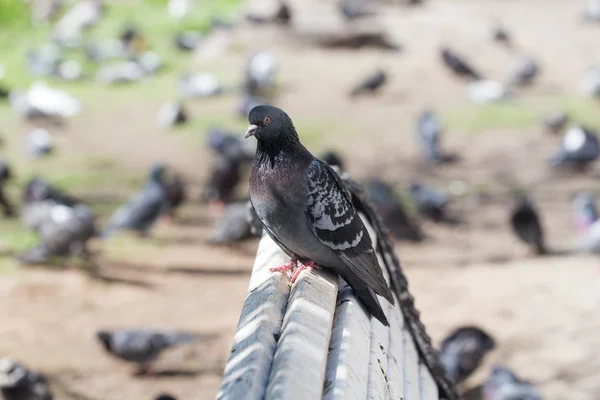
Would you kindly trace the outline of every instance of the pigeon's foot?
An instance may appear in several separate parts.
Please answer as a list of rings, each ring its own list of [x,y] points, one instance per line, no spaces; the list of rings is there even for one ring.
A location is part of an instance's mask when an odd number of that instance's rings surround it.
[[[278,267],[270,268],[269,272],[281,272],[285,273],[289,270],[294,270],[298,268],[298,260],[294,258],[292,258],[284,264],[282,266]]]
[[[296,281],[300,274],[303,270],[307,270],[309,273],[313,268],[317,269],[320,269],[320,266],[318,265],[313,261],[307,261],[306,263],[302,263],[296,267],[290,281],[292,284]]]

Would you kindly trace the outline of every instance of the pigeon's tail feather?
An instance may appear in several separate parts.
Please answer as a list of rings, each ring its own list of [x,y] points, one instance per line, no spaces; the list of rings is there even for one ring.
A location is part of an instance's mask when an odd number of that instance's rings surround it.
[[[389,323],[387,319],[380,303],[374,291],[367,287],[355,289],[357,296],[365,306],[370,314],[380,321],[384,326],[389,326]]]

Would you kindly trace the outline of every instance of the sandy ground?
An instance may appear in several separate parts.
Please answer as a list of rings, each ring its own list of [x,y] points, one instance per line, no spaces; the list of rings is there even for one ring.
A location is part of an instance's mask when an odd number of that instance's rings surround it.
[[[548,171],[544,163],[559,141],[534,128],[520,131],[447,132],[444,146],[462,155],[459,163],[435,170],[416,161],[412,127],[414,114],[425,104],[449,108],[466,102],[463,86],[438,65],[437,45],[447,42],[474,61],[486,75],[505,78],[521,52],[540,58],[544,71],[539,83],[524,94],[530,97],[575,91],[580,75],[595,58],[600,39],[594,27],[580,25],[580,4],[570,1],[467,1],[429,1],[422,9],[389,9],[379,20],[404,47],[401,53],[326,51],[300,44],[269,27],[251,31],[245,27],[234,33],[233,41],[244,43],[247,52],[270,47],[281,61],[282,94],[278,102],[296,120],[311,120],[322,131],[318,148],[334,146],[348,157],[349,170],[360,178],[381,174],[402,188],[414,177],[445,187],[451,179],[461,179],[479,189],[478,195],[455,201],[452,207],[465,223],[455,228],[423,224],[428,240],[421,245],[397,244],[423,319],[436,342],[457,325],[474,324],[482,326],[498,340],[498,347],[469,383],[472,387],[483,381],[493,362],[505,363],[536,384],[547,399],[592,400],[600,398],[600,313],[600,275],[597,258],[577,254],[570,199],[577,190],[598,188],[598,170],[580,177]],[[148,399],[164,390],[186,399],[210,399],[216,394],[249,279],[256,242],[228,249],[211,248],[205,244],[214,216],[194,202],[186,207],[175,224],[162,221],[149,241],[126,237],[110,239],[110,253],[97,248],[101,280],[74,270],[23,269],[0,277],[0,354],[12,356],[48,375],[60,399]],[[202,182],[207,154],[179,136],[158,132],[152,117],[160,103],[149,100],[112,109],[105,106],[73,121],[70,130],[78,133],[60,141],[67,148],[119,157],[127,168],[142,170],[157,154],[180,168],[194,182]],[[160,377],[132,378],[132,368],[105,355],[92,336],[96,329],[140,326],[167,327],[204,332],[208,339],[165,355],[158,365]],[[530,189],[541,210],[552,255],[538,259],[530,257],[508,229],[509,191],[515,182]],[[357,78],[383,62],[392,72],[392,82],[379,97],[350,102],[344,95]],[[510,53],[489,41],[489,27],[493,17],[502,20],[515,37],[519,49]],[[232,109],[236,99],[227,97],[195,106],[206,116]],[[240,65],[246,54],[232,53],[224,57],[223,68],[230,71]],[[133,156],[128,149],[137,145],[143,134],[144,145]],[[120,241],[131,244],[136,251],[129,251]]]

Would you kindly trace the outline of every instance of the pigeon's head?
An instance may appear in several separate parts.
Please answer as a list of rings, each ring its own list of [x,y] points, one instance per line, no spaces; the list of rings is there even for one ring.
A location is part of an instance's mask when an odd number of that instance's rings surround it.
[[[291,119],[284,111],[274,106],[262,105],[253,108],[250,112],[248,117],[250,124],[244,138],[255,136],[259,142],[278,142],[290,140],[298,141],[298,136]]]
[[[97,338],[101,343],[105,349],[105,350],[110,352],[111,348],[111,344],[112,334],[113,333],[106,331],[101,330],[96,332],[96,336]]]
[[[333,151],[328,151],[322,155],[321,159],[325,162],[331,166],[336,166],[342,169],[344,168],[344,164],[340,155]]]
[[[165,172],[166,168],[163,164],[159,163],[154,163],[150,171],[149,178],[149,179],[154,182],[161,182],[163,176]]]
[[[25,380],[27,376],[27,370],[23,366],[9,358],[0,358],[0,388],[13,388],[17,386]]]

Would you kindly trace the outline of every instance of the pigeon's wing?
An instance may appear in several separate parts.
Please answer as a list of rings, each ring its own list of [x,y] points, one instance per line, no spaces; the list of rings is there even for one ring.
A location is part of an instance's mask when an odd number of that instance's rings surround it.
[[[333,169],[325,163],[315,159],[309,167],[307,176],[308,192],[308,203],[306,214],[314,233],[322,243],[333,250],[344,262],[349,269],[374,291],[393,304],[394,302],[391,292],[377,261],[369,234],[353,206],[350,196],[341,179]]]

